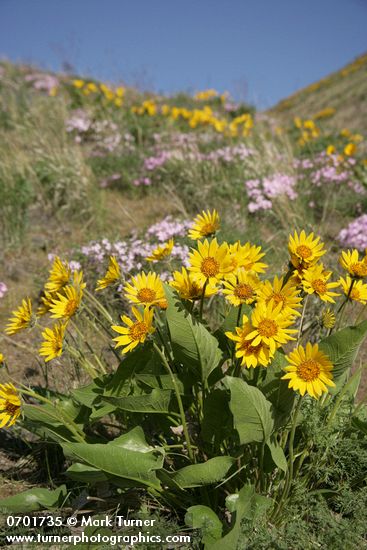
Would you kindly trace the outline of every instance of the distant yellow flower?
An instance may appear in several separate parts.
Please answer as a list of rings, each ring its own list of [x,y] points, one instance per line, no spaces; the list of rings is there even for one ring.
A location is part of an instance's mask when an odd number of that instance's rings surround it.
[[[257,273],[262,273],[267,269],[268,265],[260,261],[265,255],[262,251],[261,246],[252,245],[249,241],[243,245],[238,241],[238,242],[229,246],[229,250],[234,274],[236,273],[236,270],[242,268],[248,271],[253,271]]]
[[[208,236],[214,235],[218,230],[220,226],[220,219],[217,211],[213,210],[212,212],[208,210],[209,211],[204,211],[200,214],[194,219],[192,228],[189,230],[188,235],[191,239],[196,240],[201,239]]]
[[[197,300],[201,298],[203,293],[203,285],[198,283],[193,280],[191,273],[187,272],[186,268],[182,266],[181,272],[177,271],[173,272],[173,280],[169,283],[178,293],[181,298],[187,300]],[[213,284],[207,284],[205,290],[205,297],[209,297],[216,294],[218,292],[218,288]]]
[[[328,329],[330,329],[334,327],[336,322],[336,317],[333,311],[329,308],[328,308],[321,312],[321,322],[322,326]]]
[[[328,386],[335,387],[333,380],[332,372],[333,366],[328,356],[320,350],[318,344],[313,345],[308,342],[305,349],[301,344],[286,357],[289,365],[283,369],[287,372],[281,379],[289,380],[288,387],[300,392],[301,396],[307,392],[309,395],[317,399],[321,396],[323,392],[328,392]]]
[[[291,257],[291,261],[294,267],[298,269],[300,267],[307,267],[317,262],[321,256],[325,254],[324,245],[320,240],[320,237],[314,237],[314,232],[307,235],[303,229],[299,236],[295,230],[294,236],[290,235],[288,246]]]
[[[97,286],[96,290],[102,290],[115,283],[121,278],[121,272],[120,267],[115,257],[110,256],[109,261],[109,265],[107,271],[102,279],[97,280]]]
[[[6,384],[0,384],[0,428],[9,427],[13,425],[19,417],[21,410],[21,400],[17,390],[10,382]]]
[[[170,239],[169,241],[161,246],[159,246],[153,250],[150,256],[146,257],[147,262],[148,261],[159,261],[171,255],[174,244],[174,240]]]
[[[124,289],[127,299],[131,302],[148,306],[152,305],[156,305],[160,302],[165,299],[165,295],[163,285],[161,280],[157,274],[153,272],[146,274],[143,272],[132,278],[131,282],[125,285]]]
[[[117,87],[119,88],[116,88],[115,93],[118,98],[123,98],[125,93],[125,88],[121,87]]]
[[[302,126],[302,119],[300,117],[296,116],[293,120],[294,120],[294,125],[298,128],[300,129]]]
[[[119,97],[118,97],[114,100],[114,104],[118,107],[122,107],[123,103],[123,99]]]
[[[265,367],[269,364],[273,356],[273,353],[271,353],[269,345],[262,341],[256,345],[254,345],[254,341],[247,338],[249,334],[253,332],[253,328],[247,316],[243,315],[241,327],[236,327],[235,332],[225,332],[226,336],[231,340],[235,342],[236,357],[241,359],[241,365],[248,368],[260,365]]]
[[[281,311],[282,304],[275,305],[271,300],[268,305],[263,302],[258,303],[252,313],[251,318],[251,322],[253,329],[246,337],[247,340],[251,340],[253,347],[263,343],[269,346],[270,352],[273,354],[277,348],[286,343],[290,340],[294,340],[292,334],[296,333],[296,330],[287,328],[293,323],[293,316]]]
[[[28,298],[22,300],[22,303],[16,311],[15,309],[12,313],[13,317],[10,318],[5,330],[5,334],[12,335],[26,328],[31,327],[34,319],[33,317],[31,300]]]
[[[346,156],[353,156],[357,151],[357,145],[356,147],[355,143],[349,143],[344,147],[344,151],[343,151]]]
[[[325,271],[322,263],[313,266],[305,270],[302,275],[302,285],[305,292],[309,294],[315,294],[323,301],[335,303],[334,297],[341,295],[330,290],[339,287],[339,282],[327,282],[333,273],[330,271]]]
[[[121,316],[121,319],[126,326],[127,327],[117,326],[111,326],[112,329],[122,335],[113,339],[117,342],[116,347],[124,346],[123,353],[126,353],[133,350],[139,343],[143,343],[149,335],[153,333],[155,329],[152,324],[153,318],[153,310],[145,306],[143,314],[136,307],[132,307],[132,312],[136,320],[131,319],[125,315]]]
[[[4,355],[0,352],[0,365],[2,365],[5,361]]]
[[[65,286],[69,283],[71,276],[71,270],[68,263],[66,261],[62,261],[57,255],[54,259],[53,264],[49,273],[49,277],[45,285],[45,289],[50,292],[56,292],[61,290]]]
[[[96,84],[92,82],[89,82],[86,86],[86,87],[90,92],[94,93],[98,91],[98,88]]]
[[[326,150],[327,155],[331,155],[335,154],[336,150],[335,146],[333,145],[329,145]]]
[[[261,283],[258,276],[255,272],[247,271],[242,268],[237,271],[237,276],[233,276],[233,278],[223,282],[224,288],[222,292],[225,296],[226,300],[234,306],[238,306],[242,304],[250,304],[254,302],[256,298],[256,292]]]
[[[343,137],[348,138],[351,136],[351,131],[349,129],[345,128],[340,131],[340,135]]]
[[[193,250],[189,255],[190,266],[188,268],[192,275],[192,280],[203,286],[206,282],[214,284],[232,271],[232,266],[227,243],[222,243],[220,246],[215,238],[209,242],[208,240],[203,241],[198,241],[198,250]]]
[[[50,328],[46,328],[42,333],[44,339],[39,350],[39,354],[42,356],[45,356],[45,363],[57,357],[61,356],[63,349],[63,341],[67,323],[59,323]]]
[[[264,281],[257,289],[257,297],[259,302],[264,301],[267,305],[272,299],[275,306],[276,305],[281,304],[281,312],[284,312],[295,315],[301,315],[296,309],[301,307],[302,298],[299,295],[297,287],[294,281],[291,279],[284,284],[284,277],[279,278],[276,276],[272,283],[268,280]]]
[[[366,258],[360,260],[358,250],[354,249],[352,250],[342,251],[339,261],[341,265],[352,277],[356,278],[360,278],[367,277],[367,263]]]
[[[57,293],[57,298],[52,300],[52,307],[50,308],[51,318],[57,318],[70,319],[77,311],[81,303],[83,293],[82,289],[78,289],[73,286],[66,286],[63,290],[64,294]]]
[[[78,88],[82,88],[84,85],[84,81],[80,79],[76,79],[72,81],[72,82],[74,86],[74,87]]]
[[[367,284],[363,283],[362,280],[354,280],[347,276],[346,275],[346,279],[340,277],[340,283],[344,293],[347,297],[348,295],[351,300],[359,302],[365,305],[367,302]]]

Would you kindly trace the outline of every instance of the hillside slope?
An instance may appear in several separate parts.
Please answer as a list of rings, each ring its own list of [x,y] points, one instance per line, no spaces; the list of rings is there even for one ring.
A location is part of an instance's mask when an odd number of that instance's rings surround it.
[[[364,54],[338,71],[298,91],[280,102],[268,111],[273,115],[277,115],[284,122],[288,119],[297,116],[304,118],[310,117],[319,118],[317,115],[326,109],[330,110],[331,115],[326,117],[328,125],[332,128],[340,129],[346,127],[363,133],[367,132],[367,54]]]

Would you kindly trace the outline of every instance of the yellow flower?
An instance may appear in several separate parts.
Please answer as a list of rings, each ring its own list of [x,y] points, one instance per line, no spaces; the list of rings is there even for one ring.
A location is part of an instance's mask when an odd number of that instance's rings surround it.
[[[48,280],[45,285],[45,289],[50,292],[56,292],[60,290],[69,283],[71,276],[71,270],[67,262],[63,262],[60,258],[56,256],[50,271]]]
[[[343,290],[344,294],[350,298],[351,300],[359,302],[365,305],[367,302],[367,285],[360,280],[354,280],[347,276],[346,275],[346,279],[340,277],[340,283]],[[351,289],[352,282],[353,285]]]
[[[117,342],[116,347],[124,346],[123,353],[126,353],[134,349],[139,343],[143,343],[149,334],[152,334],[155,330],[152,325],[153,315],[153,310],[145,306],[143,314],[135,307],[132,307],[132,312],[136,320],[131,319],[125,315],[121,316],[121,319],[126,326],[127,327],[117,326],[111,326],[112,329],[122,335],[113,339]]]
[[[206,240],[204,242],[198,241],[198,250],[193,250],[189,255],[190,266],[188,268],[192,275],[192,280],[203,286],[207,282],[211,284],[215,284],[219,280],[223,278],[232,271],[232,264],[227,243],[223,243],[219,245],[216,239],[210,241]]]
[[[326,308],[321,314],[321,322],[322,326],[328,329],[330,329],[334,327],[336,322],[336,317],[333,311],[329,308]]]
[[[359,258],[359,254],[358,250],[354,249],[353,250],[343,251],[339,259],[341,266],[351,275],[355,278],[362,278],[367,276],[367,266],[366,257],[361,260]]]
[[[288,246],[291,257],[291,262],[295,268],[305,268],[317,262],[321,256],[325,254],[324,245],[322,242],[320,244],[320,237],[314,238],[314,234],[312,233],[307,236],[304,230],[302,230],[299,236],[295,230],[294,236],[290,235]]]
[[[344,151],[343,151],[346,156],[353,156],[357,151],[357,146],[353,143],[349,143],[344,147]]]
[[[235,332],[225,332],[226,336],[231,340],[235,342],[236,357],[241,359],[241,365],[247,367],[247,368],[260,366],[267,366],[270,362],[273,356],[268,345],[264,342],[260,342],[256,345],[254,345],[254,341],[248,339],[248,335],[253,332],[253,328],[247,316],[243,315],[241,327],[236,327]]]
[[[276,305],[281,304],[281,311],[284,312],[295,315],[301,315],[297,310],[301,305],[302,300],[298,293],[297,287],[292,279],[288,280],[284,285],[284,278],[275,277],[272,284],[269,280],[264,281],[257,290],[258,301],[264,301],[267,305],[272,299],[275,306]]]
[[[58,318],[69,319],[75,314],[79,307],[82,299],[83,292],[81,288],[76,288],[73,286],[67,286],[63,289],[64,295],[57,292],[57,298],[52,300],[52,306],[50,309],[52,319],[53,318]]]
[[[339,282],[327,282],[333,273],[330,271],[325,271],[322,263],[311,267],[303,272],[302,277],[302,285],[305,292],[309,294],[317,294],[321,300],[333,303],[335,303],[334,297],[341,295],[330,290],[339,287]]]
[[[119,98],[123,98],[125,93],[125,88],[123,87],[119,87],[117,88],[116,88],[115,92],[117,97]]]
[[[158,261],[169,256],[172,252],[172,251],[174,244],[174,240],[170,239],[168,242],[163,245],[158,247],[152,251],[151,255],[147,257],[146,258],[147,261]]]
[[[246,336],[246,340],[251,340],[253,347],[263,343],[269,347],[271,355],[277,348],[289,341],[294,339],[291,335],[297,332],[295,329],[287,329],[293,322],[293,316],[281,311],[282,307],[280,302],[276,307],[272,299],[268,304],[261,302],[257,304],[252,314],[251,319],[253,330]]]
[[[76,79],[72,81],[72,82],[74,86],[75,87],[80,89],[81,88],[84,86],[84,81],[80,79]]]
[[[33,321],[32,307],[31,300],[28,298],[22,300],[22,304],[18,309],[13,311],[12,314],[15,317],[11,317],[7,326],[6,325],[5,334],[12,335],[22,330],[31,326]]]
[[[216,210],[211,211],[203,211],[194,219],[192,228],[189,230],[188,235],[192,240],[198,240],[211,235],[215,234],[218,230],[220,226],[220,219],[218,214]]]
[[[44,290],[42,295],[40,299],[41,300],[41,304],[38,308],[37,310],[37,314],[42,316],[43,315],[47,314],[52,306],[52,302],[55,297],[56,297],[56,293],[52,293]]]
[[[197,282],[193,281],[193,278],[191,274],[187,272],[186,268],[182,266],[181,272],[177,271],[173,272],[173,280],[169,283],[172,287],[176,289],[180,297],[181,298],[187,300],[196,300],[200,299],[203,293],[203,285]],[[205,297],[209,297],[216,294],[218,292],[218,288],[213,284],[207,284],[205,288]]]
[[[5,361],[4,355],[0,352],[0,365],[2,365]]]
[[[301,344],[286,357],[289,365],[283,369],[287,372],[281,379],[289,380],[288,387],[300,392],[301,396],[307,392],[309,395],[317,399],[321,396],[323,392],[328,392],[327,386],[335,387],[333,380],[332,372],[333,366],[328,356],[319,350],[318,344],[313,345],[308,342],[305,349]]]
[[[233,267],[234,274],[238,268],[242,268],[248,271],[253,271],[257,273],[263,273],[269,265],[259,261],[266,255],[262,251],[261,246],[252,245],[249,241],[243,245],[238,241],[238,242],[229,246],[229,250],[232,263]]]
[[[244,303],[246,304],[250,304],[254,302],[256,298],[256,292],[261,283],[256,273],[255,272],[247,271],[242,268],[237,271],[237,277],[233,276],[233,278],[223,282],[224,288],[222,292],[228,302],[235,306],[239,306]]]
[[[336,150],[335,146],[333,145],[329,145],[326,150],[326,154],[329,155],[331,155],[335,154]]]
[[[94,93],[98,91],[98,89],[97,85],[93,82],[89,82],[86,86],[86,87],[89,91]]]
[[[115,106],[120,107],[122,107],[123,103],[123,99],[119,97],[117,97],[114,101]]]
[[[127,283],[124,288],[127,299],[131,302],[148,306],[152,305],[156,305],[160,302],[165,299],[165,295],[162,282],[157,274],[153,272],[146,274],[143,272],[134,277],[133,276],[131,283]]]
[[[110,256],[109,261],[109,265],[106,273],[103,278],[97,281],[97,286],[96,290],[101,290],[115,283],[120,279],[121,275],[120,267],[115,257]]]
[[[0,384],[0,428],[9,427],[13,425],[16,421],[20,414],[21,410],[21,400],[19,395],[15,387],[10,383],[5,384]]]
[[[63,349],[63,341],[67,323],[57,323],[51,328],[47,328],[41,333],[44,339],[39,350],[39,354],[42,356],[45,356],[45,363],[57,357],[61,356]]]

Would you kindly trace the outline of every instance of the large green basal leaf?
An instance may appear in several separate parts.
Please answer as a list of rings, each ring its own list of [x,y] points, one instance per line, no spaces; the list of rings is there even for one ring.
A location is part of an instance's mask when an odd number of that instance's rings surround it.
[[[151,447],[146,443],[143,431],[138,427],[106,444],[71,443],[63,444],[64,452],[68,455],[76,457],[79,462],[85,463],[107,474],[136,482],[138,485],[142,484],[156,489],[160,489],[160,483],[156,475],[156,470],[161,469],[163,465],[164,453],[163,449]]]
[[[229,404],[233,417],[234,428],[237,430],[241,444],[267,441],[272,432],[274,424],[272,414],[272,405],[258,388],[251,386],[241,379],[236,377],[226,376],[223,381],[225,387],[229,389],[231,394]]]
[[[223,526],[221,521],[212,509],[207,506],[201,505],[195,505],[188,508],[185,517],[185,524],[193,529],[201,529],[201,542],[205,545],[211,544],[221,538]]]
[[[136,396],[132,395],[119,397],[104,397],[103,400],[115,406],[116,408],[131,412],[144,413],[169,413],[172,408],[170,404],[172,393],[170,390],[153,389],[149,394]]]
[[[166,313],[166,317],[171,340],[174,357],[177,361],[185,365],[193,372],[197,379],[206,380],[209,375],[217,366],[221,360],[222,354],[219,348],[218,342],[214,336],[186,310],[175,293],[166,285],[166,295],[169,304]]]
[[[277,350],[270,365],[266,369],[265,379],[259,384],[259,388],[265,396],[267,400],[271,402],[273,409],[274,424],[276,429],[285,424],[289,421],[290,415],[293,409],[296,392],[288,387],[288,380],[281,380],[281,378],[285,373],[283,369],[288,364],[285,355]]]
[[[25,404],[23,407],[23,412],[26,426],[29,430],[34,432],[41,436],[49,438],[60,443],[65,442],[75,441],[75,436],[62,421],[53,407],[47,404],[37,405]]]
[[[65,503],[67,492],[66,486],[63,485],[54,490],[51,490],[43,488],[34,488],[10,497],[5,498],[0,500],[0,509],[15,513],[28,513],[48,509],[59,508]]]
[[[182,488],[189,488],[198,487],[215,483],[222,481],[235,461],[235,459],[229,456],[222,456],[210,459],[206,462],[203,463],[190,465],[183,468],[174,473],[169,477]]]
[[[334,366],[332,373],[335,381],[340,377],[350,368],[351,368],[356,357],[359,349],[365,338],[367,333],[367,320],[355,326],[347,327],[329,336],[320,342],[320,349],[330,357],[330,359]]]

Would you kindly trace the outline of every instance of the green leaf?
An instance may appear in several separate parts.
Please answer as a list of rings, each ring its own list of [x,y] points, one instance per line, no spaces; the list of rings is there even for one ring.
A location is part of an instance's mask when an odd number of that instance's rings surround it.
[[[234,458],[227,456],[221,456],[210,459],[206,462],[187,466],[179,470],[171,475],[172,480],[182,488],[189,488],[202,486],[219,482],[224,478],[235,461]]]
[[[23,407],[23,411],[26,428],[36,433],[40,436],[46,437],[58,442],[71,442],[76,440],[75,436],[62,421],[55,410],[55,408],[48,404],[36,405],[25,404]]]
[[[164,452],[162,448],[151,447],[146,443],[142,429],[138,427],[106,444],[70,443],[62,445],[65,453],[68,455],[75,456],[78,460],[103,472],[110,475],[134,481],[137,483],[158,489],[161,487],[155,471],[161,469],[163,465]]]
[[[223,525],[213,510],[207,506],[201,505],[195,505],[188,508],[185,517],[185,524],[193,529],[200,529],[202,537],[201,539],[203,544],[210,545],[220,538],[222,534]]]
[[[172,393],[170,390],[153,389],[151,393],[144,395],[140,395],[136,396],[132,395],[120,397],[111,397],[106,396],[102,399],[115,407],[126,411],[144,413],[169,413],[172,408],[170,404]]]
[[[5,498],[0,500],[0,508],[14,513],[28,513],[41,510],[48,509],[58,508],[62,506],[66,500],[67,490],[65,485],[63,485],[54,490],[51,490],[43,488],[34,488],[10,497]]]
[[[107,481],[108,478],[102,471],[90,466],[76,462],[69,467],[66,471],[66,474],[72,479],[76,481],[80,481],[84,483],[89,483],[93,484],[98,482]]]
[[[166,284],[166,294],[169,306],[166,311],[166,317],[169,330],[173,353],[176,360],[191,369],[195,376],[203,381],[206,380],[209,375],[217,366],[221,360],[222,354],[218,346],[218,342],[214,336],[186,310],[175,293]]]
[[[286,472],[288,467],[286,458],[284,453],[282,447],[273,441],[269,440],[267,443],[267,445],[270,451],[273,462],[275,463],[277,467],[285,472]]]
[[[324,353],[328,355],[334,366],[332,373],[335,381],[344,374],[347,370],[351,368],[359,350],[359,349],[365,338],[367,333],[367,320],[355,326],[347,327],[329,336],[320,342],[320,348]]]
[[[271,364],[266,369],[266,375],[264,380],[259,384],[259,388],[265,396],[268,401],[270,401],[273,406],[273,410],[274,424],[276,429],[287,423],[293,409],[296,392],[289,388],[287,380],[281,380],[281,378],[285,373],[282,368],[288,364],[284,354],[280,351],[276,351]]]
[[[229,407],[229,391],[218,388],[211,391],[204,402],[203,413],[203,418],[201,424],[201,436],[204,441],[213,445],[219,445],[233,430],[233,419]]]
[[[262,442],[268,440],[273,429],[272,406],[259,389],[248,384],[240,378],[227,376],[223,380],[225,387],[229,389],[231,394],[229,405],[233,416],[234,427],[238,432],[241,444],[253,442]]]

